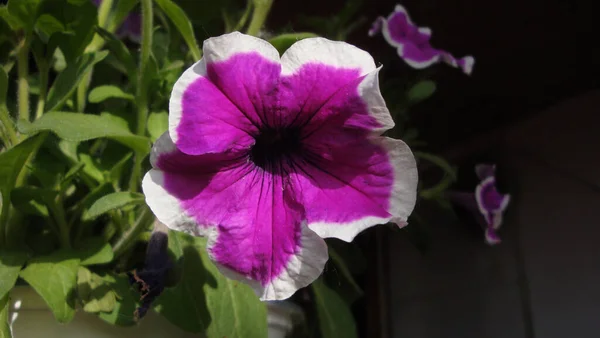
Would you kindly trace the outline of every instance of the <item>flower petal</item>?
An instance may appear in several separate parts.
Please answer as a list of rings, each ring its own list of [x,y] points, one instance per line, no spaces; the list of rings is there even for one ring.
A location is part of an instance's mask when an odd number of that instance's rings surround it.
[[[501,241],[500,237],[497,235],[496,231],[492,228],[488,227],[485,231],[485,239],[487,244],[491,245],[495,245],[500,243]]]
[[[272,125],[277,115],[277,92],[281,71],[279,52],[270,44],[264,40],[237,32],[227,34],[206,40],[203,49],[209,78],[221,91],[246,117],[255,126]]]
[[[283,75],[292,75],[298,73],[301,69],[307,65],[323,65],[357,72],[356,77],[368,74],[376,69],[374,61],[370,54],[354,46],[344,42],[338,41],[333,41],[323,38],[306,38],[295,43],[281,56],[282,72]],[[321,76],[318,80],[324,82],[329,79]],[[315,76],[319,73],[315,71]]]
[[[511,196],[500,194],[497,190],[496,185],[496,181],[494,176],[489,176],[481,182],[475,189],[475,197],[477,201],[480,212],[485,215],[489,213],[500,212],[504,210],[508,205]]]
[[[407,219],[414,207],[416,199],[417,173],[415,160],[408,146],[402,141],[382,137],[332,149],[328,155],[308,157],[303,163],[296,163],[298,168],[294,175],[295,185],[302,195],[309,227],[322,237],[335,237],[349,242],[361,231],[372,226],[390,221],[402,226],[406,224]]]
[[[239,149],[248,148],[253,142],[253,138],[248,134],[257,130],[254,126],[217,86],[210,81],[207,74],[206,61],[202,59],[185,71],[175,84],[171,95],[169,107],[169,132],[172,139],[180,150],[187,154],[196,155],[222,152]]]
[[[213,154],[193,156],[182,153],[174,146],[166,133],[157,142],[150,160],[157,169],[152,170],[144,177],[143,188],[148,204],[159,220],[170,228],[209,238],[209,255],[226,275],[248,283],[263,300],[285,299],[292,295],[296,290],[309,284],[320,275],[328,258],[326,243],[305,225],[304,209],[298,202],[293,190],[281,177],[258,169],[244,159],[227,154]]]

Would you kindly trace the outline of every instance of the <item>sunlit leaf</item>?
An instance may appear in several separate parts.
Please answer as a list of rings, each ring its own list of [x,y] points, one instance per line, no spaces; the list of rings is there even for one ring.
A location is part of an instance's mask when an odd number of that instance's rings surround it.
[[[79,260],[71,257],[63,252],[56,252],[54,254],[34,259],[28,263],[27,267],[21,271],[20,275],[44,300],[54,315],[55,319],[61,323],[66,323],[72,320],[75,314],[74,299],[73,298],[76,285],[77,270],[79,265]]]
[[[130,132],[128,128],[106,115],[100,116],[96,115],[62,112],[51,112],[45,114],[39,119],[31,123],[23,120],[19,121],[18,128],[20,132],[27,134],[31,134],[46,130],[51,131],[61,138],[70,141],[75,141],[79,142],[104,137],[112,139],[125,145],[142,154],[148,154],[150,147],[150,141],[147,137],[138,136]]]
[[[127,192],[114,192],[116,193],[109,194],[99,199],[90,207],[88,211],[84,213],[83,218],[85,220],[90,220],[95,218],[107,212],[130,205],[141,204],[144,202],[144,195],[139,193]]]
[[[88,96],[89,102],[93,103],[97,103],[101,102],[110,98],[118,98],[122,99],[133,100],[134,96],[130,94],[123,92],[119,87],[108,85],[103,85],[95,88],[91,90]]]

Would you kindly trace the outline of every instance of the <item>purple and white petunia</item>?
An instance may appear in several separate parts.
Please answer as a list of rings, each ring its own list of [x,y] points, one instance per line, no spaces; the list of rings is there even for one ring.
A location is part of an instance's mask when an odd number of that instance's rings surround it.
[[[466,56],[458,59],[448,52],[431,47],[430,41],[432,33],[430,28],[426,27],[419,27],[413,23],[404,7],[398,4],[395,9],[387,18],[383,17],[377,17],[368,33],[371,37],[381,32],[388,43],[392,46],[396,48],[399,55],[410,66],[417,69],[421,69],[426,68],[436,63],[443,62],[455,68],[460,68],[465,74],[471,74],[474,64],[474,58],[471,56]]]
[[[509,203],[511,195],[499,193],[496,186],[495,169],[495,165],[482,164],[478,164],[475,169],[476,173],[481,181],[477,186],[475,190],[475,199],[479,210],[486,222],[485,239],[490,244],[496,244],[500,242],[500,239],[495,231],[501,226],[502,222],[503,214]]]
[[[380,136],[394,125],[379,89],[378,69],[369,53],[343,42],[336,42],[321,38],[308,38],[295,43],[281,57],[276,49],[264,40],[235,32],[206,40],[203,47],[204,57],[184,72],[174,86],[170,101],[169,130],[156,141],[151,154],[152,169],[144,176],[143,187],[147,203],[158,219],[172,229],[208,238],[208,254],[224,275],[248,283],[262,300],[286,299],[300,288],[308,285],[320,275],[328,258],[327,246],[323,238],[332,237],[350,241],[361,231],[374,225],[389,222],[405,225],[416,201],[417,173],[414,157],[405,142]]]
[[[484,228],[486,243],[492,245],[500,243],[502,241],[497,234],[497,230],[502,226],[503,214],[507,207],[510,201],[510,195],[499,193],[496,186],[495,165],[484,164],[480,164],[475,167],[475,171],[481,182],[476,186],[474,193],[458,192],[450,192],[449,196],[452,201],[457,203],[477,214],[477,216]]]

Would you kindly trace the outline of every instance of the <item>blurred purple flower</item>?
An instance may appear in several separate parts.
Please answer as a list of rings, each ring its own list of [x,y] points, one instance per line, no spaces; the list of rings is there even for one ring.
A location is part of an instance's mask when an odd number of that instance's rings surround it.
[[[420,69],[426,68],[436,63],[443,62],[455,68],[459,68],[466,74],[471,74],[475,59],[471,56],[466,56],[458,59],[448,52],[440,49],[433,48],[430,43],[432,33],[430,28],[424,27],[419,27],[413,23],[404,7],[398,4],[393,12],[386,18],[380,16],[376,19],[368,33],[371,37],[381,32],[388,43],[397,49],[399,56],[404,59],[407,64],[414,68]]]
[[[141,14],[137,11],[131,11],[123,21],[123,22],[117,31],[116,35],[121,38],[128,38],[132,41],[137,43],[141,43]],[[100,6],[103,0],[91,0],[96,6]]]
[[[475,167],[475,172],[481,181],[476,187],[474,193],[456,192],[449,193],[450,200],[474,212],[478,213],[479,219],[483,219],[483,223],[485,231],[485,239],[488,244],[493,245],[502,242],[496,232],[502,224],[503,214],[510,201],[510,195],[499,193],[496,186],[495,165],[480,164]]]

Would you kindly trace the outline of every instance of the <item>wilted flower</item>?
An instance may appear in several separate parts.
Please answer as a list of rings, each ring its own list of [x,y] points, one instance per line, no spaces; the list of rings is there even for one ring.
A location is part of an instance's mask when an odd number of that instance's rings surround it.
[[[381,17],[377,18],[368,32],[369,36],[373,36],[381,32],[388,43],[397,49],[399,56],[404,59],[407,64],[414,68],[419,69],[427,68],[433,64],[441,62],[445,62],[453,67],[457,67],[467,74],[471,74],[475,59],[471,56],[466,56],[462,58],[456,58],[448,52],[431,47],[430,41],[432,33],[430,28],[424,27],[419,27],[413,23],[404,7],[400,5],[396,5],[395,10],[387,18]]]
[[[263,300],[284,299],[316,279],[321,273],[328,258],[327,247],[323,238],[332,237],[350,241],[361,231],[377,224],[393,222],[403,226],[415,205],[417,174],[414,157],[405,142],[380,136],[394,125],[378,87],[378,70],[369,54],[349,44],[320,38],[304,39],[291,46],[281,57],[276,49],[264,40],[234,32],[204,41],[204,58],[185,71],[174,87],[170,102],[169,131],[160,137],[154,145],[151,155],[152,170],[144,176],[143,187],[147,203],[160,221],[172,229],[208,237],[208,254],[225,276],[247,282]]]
[[[131,284],[136,284],[141,294],[140,305],[135,311],[134,316],[136,320],[143,318],[154,301],[163,291],[165,287],[165,282],[168,273],[173,266],[173,264],[168,254],[168,234],[163,230],[164,226],[157,221],[155,224],[155,230],[152,234],[148,243],[143,269],[133,271],[129,276]]]
[[[134,42],[141,43],[141,13],[135,11],[131,11],[126,17],[123,21],[121,25],[115,34],[121,38],[128,38]],[[100,6],[103,0],[91,0],[96,6]]]
[[[475,172],[481,181],[476,187],[474,193],[470,193],[456,192],[450,193],[450,198],[455,202],[472,211],[476,212],[483,220],[486,242],[491,245],[497,244],[501,241],[496,232],[502,224],[503,214],[509,203],[511,195],[499,193],[496,186],[495,169],[495,165],[480,164],[475,167]]]

